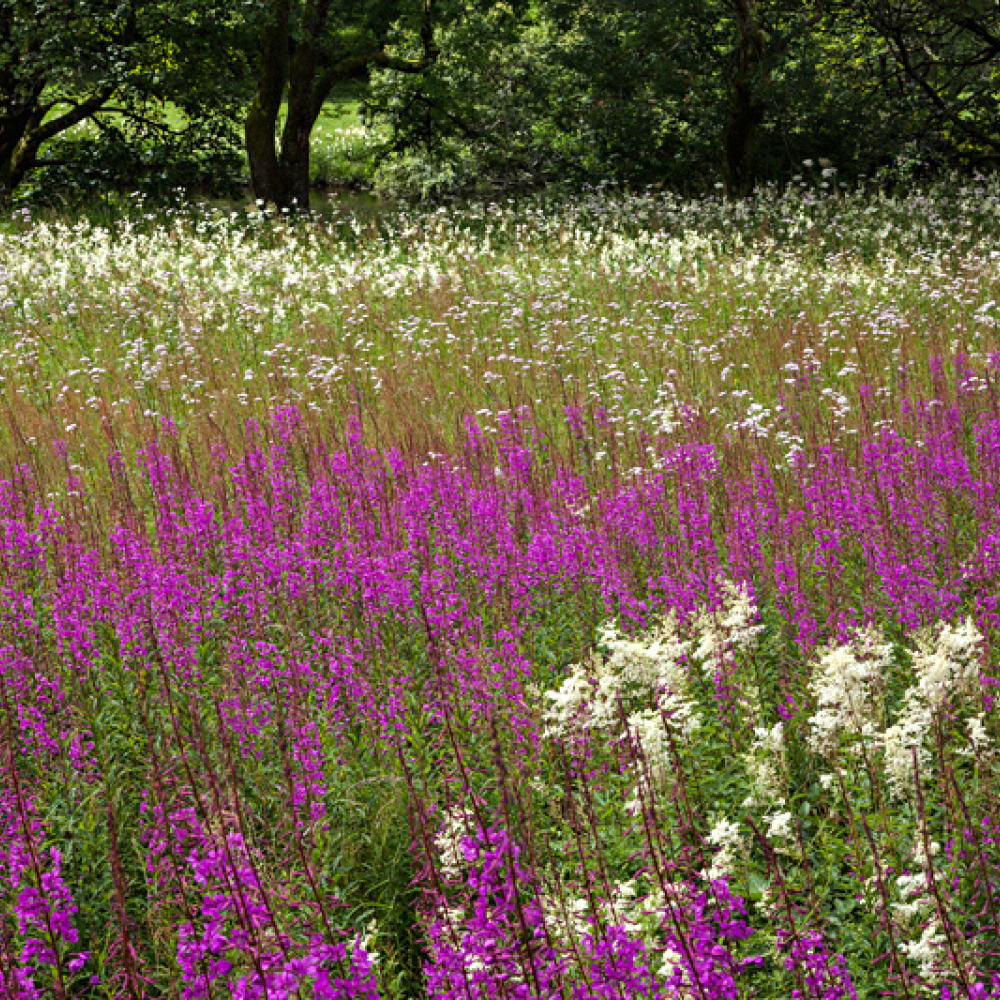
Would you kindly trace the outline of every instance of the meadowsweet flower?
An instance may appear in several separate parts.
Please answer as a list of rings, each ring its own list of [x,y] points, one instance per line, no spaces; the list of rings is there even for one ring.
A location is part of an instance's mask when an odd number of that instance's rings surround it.
[[[891,903],[891,907],[899,920],[907,924],[933,904],[927,893],[927,874],[923,871],[915,873],[902,873],[894,879],[894,887],[900,901]]]
[[[712,881],[727,879],[735,874],[746,849],[746,845],[738,824],[722,817],[713,826],[708,836],[708,843],[718,849],[705,876]]]
[[[647,709],[631,714],[628,719],[629,729],[652,779],[655,783],[662,784],[670,770],[668,737],[659,711]]]
[[[927,923],[918,939],[901,942],[901,951],[912,961],[918,963],[920,976],[926,986],[930,987],[942,984],[947,977],[948,970],[947,955],[947,941],[939,920],[935,914]]]
[[[965,754],[979,754],[989,749],[992,744],[992,739],[986,731],[984,713],[969,718],[966,722],[967,734],[972,745],[971,750],[962,749],[958,752]]]
[[[551,704],[543,711],[543,717],[546,723],[545,734],[552,736],[560,736],[568,734],[581,725],[586,725],[594,692],[594,685],[582,664],[576,664],[571,667],[568,675],[558,689],[546,691],[544,696]]]
[[[439,853],[439,869],[443,875],[449,878],[457,878],[468,865],[469,860],[465,842],[470,835],[470,831],[475,829],[476,820],[470,811],[456,807],[443,812],[442,823],[434,838],[435,845]]]
[[[644,913],[645,907],[638,898],[636,884],[633,879],[611,885],[610,897],[601,900],[601,915],[606,925],[618,927],[631,937],[638,938],[642,936],[645,929]]]
[[[975,694],[978,686],[979,670],[985,639],[969,616],[963,623],[956,627],[944,622],[933,632],[919,635],[913,661],[920,696],[933,713],[939,711],[947,700]]]
[[[861,630],[854,635],[849,643],[821,651],[810,681],[810,689],[816,699],[818,710],[810,718],[810,745],[817,753],[830,754],[839,746],[841,736],[873,738],[879,729],[883,710],[883,675],[891,662],[892,646],[882,641],[874,630]]]
[[[933,719],[931,711],[920,698],[915,689],[911,688],[904,695],[904,708],[897,722],[886,729],[882,736],[883,756],[886,775],[893,793],[900,798],[914,793],[915,787],[914,751],[916,751],[917,764],[926,777],[930,769],[930,757],[924,744],[931,727]]]
[[[970,617],[957,628],[943,622],[935,630],[922,632],[917,637],[913,660],[916,683],[905,692],[902,709],[896,723],[886,729],[882,737],[885,770],[892,790],[898,796],[912,793],[915,788],[914,755],[916,750],[918,767],[929,775],[932,767],[930,755],[925,744],[935,718],[947,704],[961,704],[969,701],[978,692],[979,670],[984,638]]]
[[[767,818],[768,822],[767,837],[771,840],[785,841],[794,839],[794,832],[792,826],[792,813],[786,811],[776,813]]]
[[[723,598],[721,607],[715,611],[703,611],[695,618],[694,627],[697,639],[694,649],[695,657],[700,660],[706,672],[733,661],[737,653],[751,651],[756,645],[763,626],[757,624],[758,611],[748,585],[725,580],[722,585]]]
[[[685,685],[685,675],[681,662],[688,649],[688,644],[680,638],[677,629],[676,613],[671,613],[661,623],[637,638],[628,638],[621,635],[612,623],[606,624],[598,631],[598,645],[607,651],[607,668],[629,682],[650,690],[662,685],[680,687]]]
[[[780,806],[784,804],[788,778],[788,773],[783,722],[778,722],[772,728],[756,727],[750,751],[742,757],[749,775],[751,792],[742,805],[746,807],[763,806]]]
[[[589,710],[588,724],[594,728],[607,729],[614,727],[619,718],[619,707],[625,694],[623,679],[606,664],[596,663],[596,685],[594,686]]]

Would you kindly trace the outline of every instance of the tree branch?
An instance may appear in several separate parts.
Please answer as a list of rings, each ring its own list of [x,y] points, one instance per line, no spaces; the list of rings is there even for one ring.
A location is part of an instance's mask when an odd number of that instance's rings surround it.
[[[68,111],[58,117],[41,123],[31,131],[31,141],[40,145],[57,135],[90,117],[104,106],[114,93],[115,87],[105,87],[83,101],[77,103]]]

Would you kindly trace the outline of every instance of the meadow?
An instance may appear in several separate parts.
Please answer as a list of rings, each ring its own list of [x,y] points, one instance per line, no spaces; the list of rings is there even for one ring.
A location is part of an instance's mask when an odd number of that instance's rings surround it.
[[[1000,998],[1000,786],[997,641],[1000,636],[1000,181],[980,177],[898,194],[840,188],[818,176],[741,201],[592,189],[578,195],[362,212],[336,205],[317,216],[132,205],[96,218],[16,214],[0,226],[0,988],[4,998],[290,998],[649,999]]]

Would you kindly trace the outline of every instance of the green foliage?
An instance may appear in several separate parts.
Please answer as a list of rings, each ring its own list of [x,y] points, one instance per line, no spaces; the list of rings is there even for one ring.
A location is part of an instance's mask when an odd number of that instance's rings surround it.
[[[783,0],[767,0],[748,6],[759,32],[759,50],[740,56],[748,36],[736,4],[722,0],[690,0],[668,5],[642,0],[580,4],[559,0],[539,0],[529,5],[482,5],[437,32],[438,60],[420,76],[402,78],[389,72],[376,72],[368,102],[370,120],[388,127],[392,136],[379,178],[384,187],[422,195],[464,188],[499,188],[555,181],[661,183],[689,192],[709,189],[725,174],[726,140],[742,113],[751,131],[754,176],[759,180],[786,180],[803,171],[803,161],[829,161],[845,176],[882,174],[904,180],[895,164],[926,173],[928,167],[983,161],[989,144],[971,138],[993,97],[968,95],[950,75],[931,95],[899,69],[900,54],[884,37],[884,26],[862,0],[843,3],[835,10]],[[905,45],[918,48],[920,24],[914,14]],[[954,58],[972,59],[968,39],[958,38]],[[972,103],[960,115],[969,118],[965,132],[953,120],[966,96]],[[740,109],[740,91],[749,103]]]
[[[38,168],[16,194],[14,202],[42,206],[71,207],[122,193],[139,193],[163,203],[181,191],[187,194],[196,191],[206,195],[234,197],[238,195],[242,161],[239,149],[232,144],[220,143],[214,147],[192,135],[181,136],[162,144],[142,144],[116,129],[107,129],[98,137],[73,138],[63,137],[48,144]]]
[[[0,3],[0,196],[8,198],[39,163],[39,153],[47,142],[91,121],[103,136],[102,150],[83,148],[77,153],[78,167],[91,160],[89,173],[117,181],[131,169],[148,174],[147,160],[159,168],[173,157],[198,155],[210,159],[220,151],[230,153],[236,140],[235,122],[246,93],[245,61],[232,5],[222,1],[205,3],[177,0],[149,3],[120,3],[103,0],[80,0],[72,4]],[[142,151],[153,145],[165,149],[151,156]],[[174,110],[173,122],[164,110],[169,101]]]
[[[282,204],[303,202],[306,186],[373,185],[389,193],[420,196],[554,184],[660,184],[695,194],[725,182],[734,194],[759,181],[786,181],[821,161],[844,179],[864,175],[902,186],[947,169],[992,166],[1000,155],[996,89],[1000,58],[1000,13],[977,0],[917,0],[903,10],[870,0],[754,0],[592,0],[530,0],[416,3],[411,0],[338,0],[334,3],[213,0],[157,0],[153,3],[77,0],[69,4],[0,2],[0,194],[5,198],[28,178],[48,203],[73,202],[86,192],[125,186],[156,192],[181,186],[224,193],[242,180],[235,156],[264,66],[271,66],[268,107],[248,158],[257,196]],[[322,120],[313,116],[327,94],[347,85],[364,97],[368,129],[324,141]],[[275,167],[257,153],[289,117],[270,113],[296,92],[294,120],[274,146]],[[43,148],[48,141],[89,120],[96,128],[80,147]],[[311,165],[292,139],[304,127],[314,140]],[[281,44],[261,46],[279,13]]]

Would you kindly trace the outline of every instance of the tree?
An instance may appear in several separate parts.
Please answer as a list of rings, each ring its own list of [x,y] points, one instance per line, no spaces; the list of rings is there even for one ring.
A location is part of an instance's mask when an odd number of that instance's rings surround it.
[[[151,134],[163,141],[171,130],[162,113],[168,99],[179,106],[187,122],[178,131],[210,124],[209,137],[226,128],[239,99],[232,82],[240,79],[240,55],[232,46],[229,30],[233,23],[230,5],[218,0],[5,0],[0,3],[0,202],[6,202],[39,161],[39,153],[47,142],[86,121],[128,123],[148,138]],[[203,69],[214,60],[217,71],[207,75]]]
[[[908,126],[925,143],[934,142],[943,154],[957,154],[967,161],[985,161],[994,166],[1000,155],[1000,6],[993,0],[833,0],[830,15],[845,27],[851,25],[880,39],[882,58],[894,70],[898,89],[909,91],[912,110]]]
[[[254,196],[282,208],[308,207],[310,138],[324,103],[337,82],[365,74],[372,65],[407,73],[419,73],[434,61],[434,0],[373,0],[265,0],[259,12],[258,56],[255,92],[245,119],[245,139]],[[404,24],[414,25],[421,49],[411,56],[392,53],[392,44]],[[287,106],[279,138],[279,118],[284,98]]]
[[[733,196],[747,195],[759,176],[790,175],[802,136],[822,137],[828,155],[834,114],[821,89],[820,74],[808,72],[822,57],[813,14],[798,0],[569,0],[531,0],[527,3],[481,3],[441,36],[441,55],[419,79],[377,77],[370,107],[392,132],[397,165],[410,166],[414,179],[425,187],[444,186],[448,181],[513,185],[561,180],[659,183],[691,189],[709,187],[721,178]],[[848,112],[855,113],[858,103],[848,91]],[[816,154],[811,144],[802,157]]]
[[[755,91],[753,75],[764,67],[768,49],[756,0],[730,0],[730,8],[736,24],[736,38],[732,72],[730,76],[731,104],[724,136],[724,175],[729,193],[740,196],[749,193],[755,182],[755,158],[756,134],[764,113],[763,105]]]

